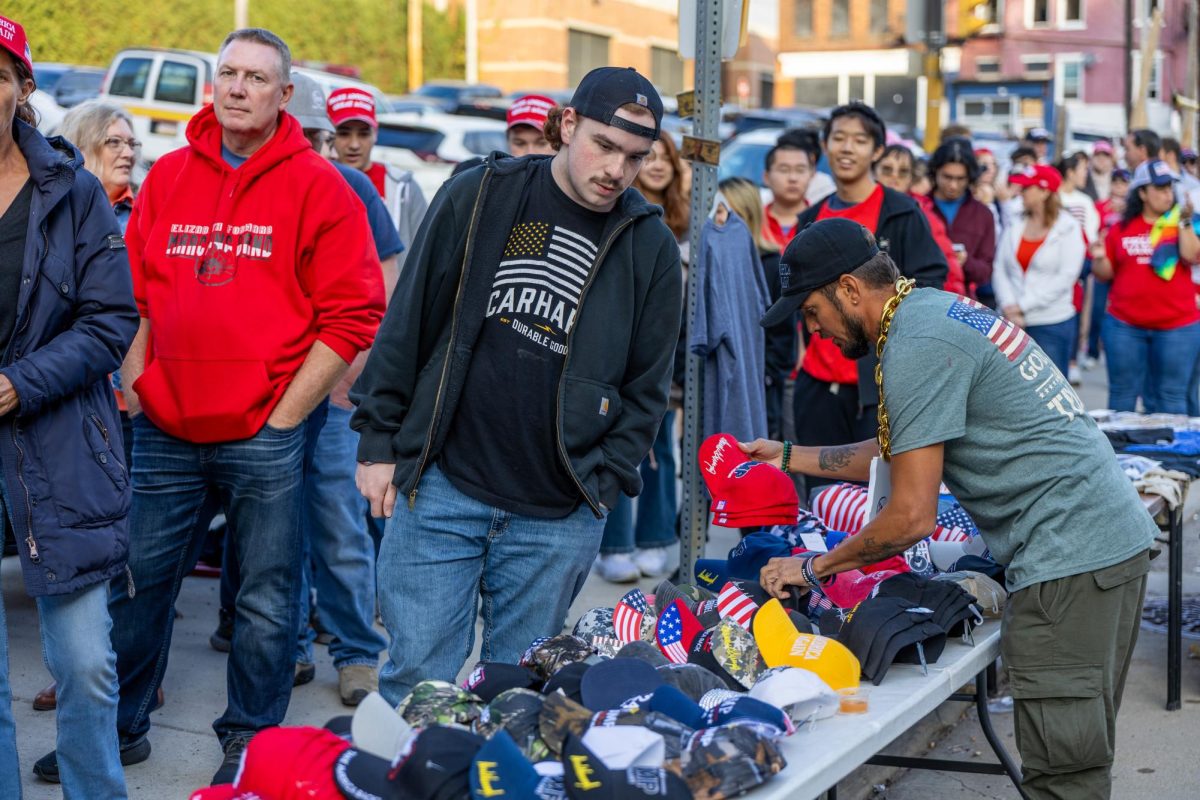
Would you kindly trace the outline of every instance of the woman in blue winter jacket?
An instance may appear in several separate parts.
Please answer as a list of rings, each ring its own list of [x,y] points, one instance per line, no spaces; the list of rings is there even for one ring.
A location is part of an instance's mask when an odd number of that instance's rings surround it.
[[[48,140],[38,133],[28,98],[35,88],[30,52],[22,26],[0,16],[0,531],[16,540],[26,591],[37,604],[45,660],[58,684],[57,742],[64,797],[97,800],[126,797],[116,731],[118,688],[107,601],[109,580],[124,574],[128,545],[126,519],[131,497],[117,410],[106,375],[118,369],[139,324],[124,245],[111,205],[96,178],[82,169],[80,151],[60,138]],[[21,789],[8,673],[7,632],[0,603],[0,798],[21,798]]]

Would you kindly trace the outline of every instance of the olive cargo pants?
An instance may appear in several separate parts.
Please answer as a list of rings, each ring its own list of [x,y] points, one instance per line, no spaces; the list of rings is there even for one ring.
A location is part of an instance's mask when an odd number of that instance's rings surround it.
[[[1127,560],[1095,571],[1035,584],[1012,594],[1005,609],[1001,649],[1014,700],[1016,744],[1022,759],[1022,788],[1032,800],[1066,800],[1108,798],[1111,792],[1111,771],[1115,747],[1115,723],[1139,625],[1149,563],[1149,550]]]

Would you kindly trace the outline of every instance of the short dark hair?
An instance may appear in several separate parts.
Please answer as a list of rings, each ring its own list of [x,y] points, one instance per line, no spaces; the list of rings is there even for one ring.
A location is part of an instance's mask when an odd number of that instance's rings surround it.
[[[775,145],[767,152],[765,160],[765,170],[770,170],[778,153],[782,150],[797,150],[806,153],[811,167],[815,169],[820,157],[820,147],[815,132],[802,129],[790,129],[780,135]]]
[[[1068,172],[1076,168],[1081,161],[1086,163],[1089,159],[1086,153],[1078,151],[1060,160],[1056,167],[1060,174],[1065,177]]]
[[[941,143],[931,156],[929,165],[930,173],[935,183],[938,170],[948,164],[961,164],[966,168],[968,183],[974,183],[982,172],[975,157],[970,141],[960,137],[952,137]]]
[[[282,82],[285,87],[291,82],[291,72],[292,58],[289,46],[277,35],[271,31],[263,28],[243,28],[230,32],[219,47],[218,56],[231,44],[236,41],[248,41],[264,45],[275,49],[279,57],[280,63],[280,75]]]
[[[1130,131],[1130,135],[1134,144],[1146,150],[1148,158],[1158,158],[1163,143],[1158,134],[1152,130],[1144,128]]]
[[[873,107],[861,101],[853,101],[847,104],[839,106],[833,109],[823,128],[822,135],[822,142],[827,143],[831,133],[834,121],[840,118],[850,116],[859,118],[867,132],[871,135],[877,148],[885,146],[886,142],[886,126],[879,114]]]
[[[899,269],[888,253],[881,250],[865,263],[848,273],[872,289],[882,289],[892,287],[901,276]],[[834,302],[836,296],[837,280],[823,286],[818,290],[827,298]]]
[[[1037,160],[1037,153],[1033,148],[1026,146],[1019,146],[1010,153],[1010,160],[1015,163],[1018,159],[1028,157]]]
[[[1173,137],[1163,137],[1161,141],[1160,151],[1171,152],[1175,156],[1177,160],[1182,160],[1182,148],[1180,142]]]
[[[901,155],[908,161],[910,165],[915,165],[915,157],[911,150],[906,146],[901,144],[894,144],[886,147],[881,156],[875,163],[877,164],[893,155]]]

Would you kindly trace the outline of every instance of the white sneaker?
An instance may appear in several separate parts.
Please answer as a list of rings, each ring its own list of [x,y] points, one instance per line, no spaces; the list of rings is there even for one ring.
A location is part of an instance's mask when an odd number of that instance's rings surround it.
[[[612,583],[631,583],[637,581],[641,575],[641,571],[633,559],[632,555],[627,553],[618,553],[616,554],[600,554],[595,561],[594,568],[601,578]]]
[[[640,549],[636,551],[633,560],[642,575],[649,578],[660,577],[668,573],[668,550],[664,547],[653,547],[655,548]]]
[[[1087,356],[1080,362],[1082,367],[1085,371],[1090,370],[1096,367],[1098,363],[1097,359],[1090,356]]]
[[[1077,364],[1071,363],[1068,370],[1068,379],[1070,384],[1074,386],[1080,386],[1082,382],[1082,374]]]

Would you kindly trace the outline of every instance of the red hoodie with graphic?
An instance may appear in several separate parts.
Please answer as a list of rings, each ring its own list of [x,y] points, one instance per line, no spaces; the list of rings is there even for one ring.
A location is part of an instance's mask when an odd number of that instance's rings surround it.
[[[236,170],[221,158],[221,128],[210,104],[193,117],[187,128],[188,147],[166,154],[155,163],[138,193],[126,234],[136,302],[150,329],[144,372],[133,387],[149,420],[170,435],[196,443],[231,441],[256,435],[295,376],[317,339],[349,362],[372,342],[384,309],[382,277],[364,207],[334,167],[313,151],[296,119],[284,112],[275,135]]]

